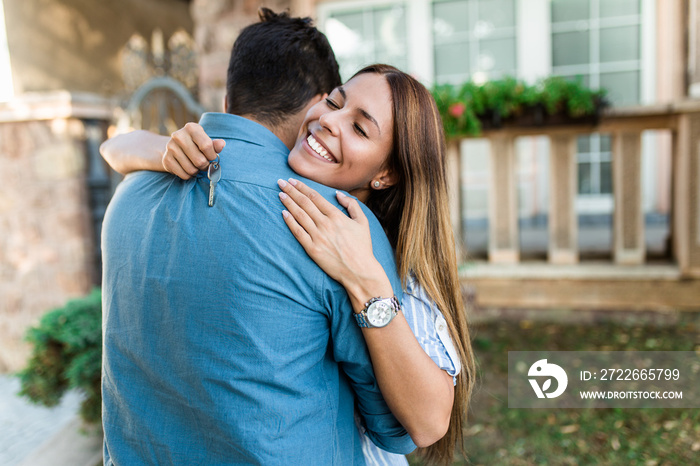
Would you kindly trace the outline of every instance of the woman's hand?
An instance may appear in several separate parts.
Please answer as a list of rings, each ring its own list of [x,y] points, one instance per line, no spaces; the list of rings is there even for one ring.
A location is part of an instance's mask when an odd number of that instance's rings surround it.
[[[218,139],[212,140],[198,123],[187,123],[184,127],[172,133],[162,157],[162,164],[165,170],[185,180],[192,178],[201,170],[206,170],[211,160],[215,160],[225,145],[225,141]]]
[[[356,311],[361,310],[368,299],[377,296],[391,297],[393,293],[388,277],[373,254],[369,223],[358,202],[354,199],[339,192],[337,194],[338,202],[348,210],[349,217],[301,181],[290,179],[288,183],[280,179],[278,183],[281,189],[280,198],[287,210],[283,212],[285,222],[293,234],[309,255],[326,273],[345,287]]]

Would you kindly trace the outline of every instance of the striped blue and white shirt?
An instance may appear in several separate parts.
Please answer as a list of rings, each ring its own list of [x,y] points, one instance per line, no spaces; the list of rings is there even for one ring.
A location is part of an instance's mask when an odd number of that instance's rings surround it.
[[[461,369],[461,364],[456,350],[451,339],[445,319],[433,300],[429,298],[425,291],[416,280],[414,276],[410,274],[402,299],[402,311],[410,327],[422,348],[439,367],[453,377],[454,384]],[[405,456],[391,453],[377,447],[364,432],[363,428],[359,426],[362,449],[367,465],[396,466],[408,464]]]

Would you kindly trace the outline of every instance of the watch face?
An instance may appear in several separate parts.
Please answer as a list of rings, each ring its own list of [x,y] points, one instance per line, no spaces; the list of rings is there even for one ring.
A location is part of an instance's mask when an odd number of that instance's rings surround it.
[[[382,327],[388,324],[391,320],[393,313],[393,307],[388,301],[378,301],[370,305],[367,310],[367,318],[370,324],[375,327]]]

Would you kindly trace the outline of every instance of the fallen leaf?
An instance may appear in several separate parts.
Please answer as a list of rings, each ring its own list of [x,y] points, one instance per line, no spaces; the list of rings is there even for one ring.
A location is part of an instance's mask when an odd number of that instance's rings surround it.
[[[615,449],[615,451],[619,450],[620,446],[621,446],[619,440],[617,436],[613,436],[612,440],[611,441],[611,445],[614,451]]]
[[[663,424],[664,429],[668,430],[672,430],[674,428],[678,425],[678,422],[676,421],[665,421]]]
[[[573,433],[579,430],[580,426],[577,424],[573,424],[571,425],[564,426],[559,430],[564,434],[568,434]]]
[[[484,426],[481,424],[475,424],[465,431],[465,436],[472,436],[477,434],[483,430]]]

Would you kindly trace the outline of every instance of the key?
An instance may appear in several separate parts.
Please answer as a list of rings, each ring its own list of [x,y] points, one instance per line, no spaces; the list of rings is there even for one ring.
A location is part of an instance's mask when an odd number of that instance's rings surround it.
[[[208,203],[209,207],[213,207],[214,203],[215,187],[221,177],[221,170],[220,165],[218,159],[208,165],[207,177],[210,179],[209,198]]]

